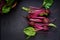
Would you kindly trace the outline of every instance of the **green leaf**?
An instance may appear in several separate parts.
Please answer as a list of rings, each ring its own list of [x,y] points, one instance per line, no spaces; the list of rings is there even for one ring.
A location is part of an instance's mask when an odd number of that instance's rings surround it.
[[[23,7],[22,8],[23,10],[27,11],[31,10],[29,8]]]
[[[43,14],[43,13],[39,15],[41,16],[45,15]]]
[[[43,5],[46,9],[50,8],[52,6],[53,2],[53,0],[44,0]]]
[[[3,6],[2,9],[2,13],[8,13],[10,11],[11,7]]]
[[[29,36],[25,39],[28,39],[32,36]]]
[[[35,36],[36,33],[34,28],[29,26],[30,27],[25,28],[24,31],[25,34],[30,37],[31,36]]]
[[[45,16],[43,15],[48,16],[48,13],[42,13],[38,15],[43,16]]]
[[[50,22],[49,26],[56,27],[56,25],[51,23]]]
[[[48,13],[43,14],[47,16],[48,16]]]

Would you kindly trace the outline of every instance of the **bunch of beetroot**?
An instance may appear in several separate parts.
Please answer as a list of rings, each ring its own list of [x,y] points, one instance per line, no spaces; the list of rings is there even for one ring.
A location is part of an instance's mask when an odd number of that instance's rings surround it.
[[[43,30],[45,30],[43,31],[50,29],[48,27],[49,23],[49,19],[46,17],[44,16],[46,16],[50,13],[49,12],[48,10],[46,11],[45,9],[41,9],[31,8],[33,9],[29,11],[28,19],[29,23],[29,25],[30,25],[35,28],[36,31]],[[47,15],[46,15],[46,14],[47,14]]]
[[[28,27],[24,29],[24,33],[28,36],[27,39],[31,37],[32,36],[36,36],[34,35],[38,32],[36,31],[48,31],[50,27],[56,27],[56,25],[52,23],[55,19],[51,20],[48,18],[48,17],[50,13],[50,11],[48,10],[52,5],[54,1],[52,0],[44,0],[41,8],[38,8],[30,6],[29,8],[23,7],[21,8],[24,10],[28,12],[29,13],[27,17],[29,26]]]
[[[24,10],[29,12],[27,13],[29,13],[27,17],[29,26],[28,27],[24,29],[24,33],[29,36],[32,36],[33,32],[30,30],[30,27],[34,29],[35,32],[43,30],[41,31],[48,31],[49,29],[49,27],[55,27],[57,26],[52,23],[51,22],[49,18],[48,18],[50,11],[46,9],[42,8],[31,7],[30,5],[30,8],[21,7],[23,8],[21,9],[25,9]],[[33,34],[33,36],[34,36],[34,35]],[[30,32],[30,31],[31,31],[31,32]],[[31,33],[32,32],[32,34]]]
[[[27,17],[29,22],[28,22],[30,26],[31,24],[32,28],[33,26],[36,31],[43,30],[45,31],[50,29],[49,28],[50,21],[48,17],[48,16],[50,12],[49,10],[42,8],[38,9],[34,7],[30,7],[30,11],[29,12],[28,17]]]

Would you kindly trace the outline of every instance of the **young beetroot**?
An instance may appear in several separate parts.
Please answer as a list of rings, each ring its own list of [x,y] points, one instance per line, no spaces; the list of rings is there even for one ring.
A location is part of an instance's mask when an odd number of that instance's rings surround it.
[[[29,21],[28,23],[29,25],[34,26],[35,22]]]
[[[43,23],[49,23],[49,19],[48,18],[44,18]]]
[[[46,31],[49,30],[49,26],[48,28],[49,24],[41,24],[35,23],[33,27],[37,30],[36,31],[42,30]]]
[[[34,19],[44,19],[46,17],[40,17],[42,16],[37,17],[39,16],[33,18],[33,16],[34,15],[30,14],[26,17],[29,19],[31,18]]]
[[[42,20],[40,19],[29,19],[29,21],[38,22],[42,22]]]
[[[45,31],[49,30],[48,26],[44,26],[43,30],[44,28],[44,32]]]
[[[41,14],[44,14],[45,12],[45,10],[41,9],[39,10],[35,10],[31,12],[29,12],[33,15],[32,18],[34,18]]]
[[[45,29],[43,27],[43,25],[37,23],[36,22],[34,26],[33,26],[37,31]]]

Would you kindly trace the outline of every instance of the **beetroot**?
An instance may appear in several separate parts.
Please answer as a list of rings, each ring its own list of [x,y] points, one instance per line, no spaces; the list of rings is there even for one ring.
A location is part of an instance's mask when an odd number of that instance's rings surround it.
[[[49,27],[53,26],[52,27],[56,27],[56,25],[55,24],[51,23],[53,21],[56,19],[50,21],[50,19],[48,18],[48,16],[50,12],[49,9],[51,5],[53,3],[53,0],[50,1],[49,0],[44,0],[43,4],[41,8],[36,8],[36,7],[33,7],[31,6],[29,8],[24,7],[22,9],[24,9],[25,11],[28,11],[29,14],[28,14],[27,18],[28,18],[28,22],[30,27],[31,26],[32,28],[34,28],[34,32],[41,31],[42,30],[42,31],[46,31],[49,30]],[[28,33],[30,35],[33,34],[32,31],[30,32],[30,30],[28,32],[26,31],[25,34],[28,35],[26,33]],[[30,28],[29,28],[30,29]],[[25,30],[24,31],[25,31]],[[29,38],[29,37],[28,38]]]
[[[34,26],[35,22],[29,21],[31,22],[28,22],[29,25]]]
[[[31,17],[33,16],[32,14],[28,15],[27,19],[28,18],[29,20],[30,18],[34,19],[44,19],[46,17],[33,17],[35,18]]]
[[[41,14],[41,13],[45,11],[42,9],[38,10],[35,10],[30,13],[34,16],[31,17],[34,18]]]
[[[29,19],[30,21],[37,22],[42,22],[42,20],[40,19]]]
[[[50,24],[42,24],[36,23],[35,22],[34,27],[37,31],[42,30],[47,31],[45,30],[49,30],[48,25]]]
[[[46,13],[50,13],[50,11],[46,9],[45,11]]]
[[[35,23],[34,27],[37,31],[45,29],[43,27],[43,26],[37,23]]]
[[[44,32],[45,31],[49,30],[48,26],[44,26],[43,30],[44,28]]]
[[[49,23],[49,19],[48,18],[44,18],[43,23]]]

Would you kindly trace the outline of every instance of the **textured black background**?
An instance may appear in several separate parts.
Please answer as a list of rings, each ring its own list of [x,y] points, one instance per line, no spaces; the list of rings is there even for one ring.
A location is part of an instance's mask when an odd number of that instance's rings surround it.
[[[22,10],[21,7],[26,6],[24,7],[33,6],[40,7],[40,5],[42,5],[43,0],[22,0],[21,2],[19,1],[18,5],[12,10],[11,11],[9,14],[4,15],[0,16],[1,20],[1,27],[0,25],[1,29],[1,40],[25,40],[25,36],[26,37],[23,32],[23,30],[26,26],[27,28],[28,23],[27,25],[26,17],[25,19],[23,16],[27,16],[28,14],[28,13]],[[36,36],[29,39],[30,40],[60,40],[60,24],[59,26],[60,22],[60,0],[54,0],[54,3],[52,7],[50,8],[51,12],[52,12],[50,17],[53,19],[55,16],[56,20],[54,23],[57,25],[57,28],[53,30],[51,30],[48,32],[38,32]]]

